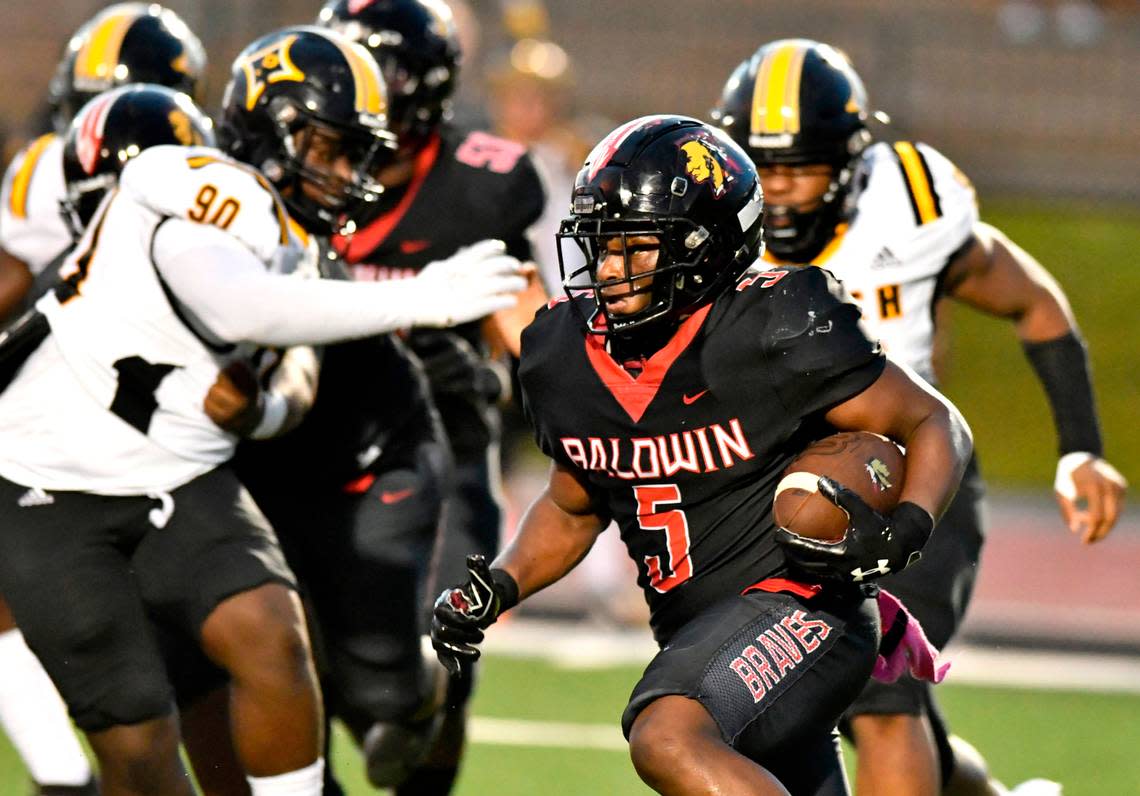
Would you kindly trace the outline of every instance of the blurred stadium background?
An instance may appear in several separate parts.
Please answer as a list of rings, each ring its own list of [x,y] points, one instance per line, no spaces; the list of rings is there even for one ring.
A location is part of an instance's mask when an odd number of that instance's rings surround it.
[[[1140,50],[1140,4],[1133,0],[812,0],[763,4],[748,0],[454,0],[468,50],[458,112],[534,144],[554,185],[569,179],[587,147],[619,121],[655,111],[705,115],[731,68],[766,40],[790,35],[823,39],[847,50],[866,81],[875,106],[891,114],[893,135],[928,141],[954,160],[977,184],[984,217],[1038,257],[1066,288],[1090,347],[1109,461],[1140,486],[1140,318],[1140,94],[1135,56]],[[1007,781],[1044,775],[1063,781],[1069,794],[1140,794],[1140,513],[1131,508],[1108,541],[1089,549],[1068,536],[1051,502],[1055,444],[1045,401],[1007,325],[958,310],[953,316],[943,385],[971,422],[991,492],[989,536],[974,604],[957,649],[958,673],[942,691],[953,726],[977,744]],[[492,655],[476,705],[476,741],[460,793],[642,793],[615,725],[629,690],[652,651],[638,620],[643,612],[621,544],[606,537],[580,570],[491,633]],[[47,85],[67,35],[106,3],[95,0],[0,0],[5,35],[0,86],[0,135],[6,155],[43,127]],[[202,38],[212,61],[207,110],[217,107],[231,58],[250,40],[276,26],[312,21],[320,0],[168,0]],[[504,457],[511,510],[516,517],[542,478],[541,464],[516,419]],[[23,773],[9,749],[0,746],[0,793],[21,793]],[[336,762],[364,794],[354,755],[342,752]],[[552,218],[563,212],[562,194],[554,193]],[[532,118],[510,118],[512,100]]]

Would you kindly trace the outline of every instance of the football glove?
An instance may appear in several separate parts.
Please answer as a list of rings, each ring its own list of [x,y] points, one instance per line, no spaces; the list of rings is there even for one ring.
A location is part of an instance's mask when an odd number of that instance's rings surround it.
[[[490,569],[483,555],[472,554],[467,557],[468,581],[461,585],[445,590],[435,602],[430,634],[433,646],[441,662],[452,676],[460,676],[481,654],[478,646],[484,639],[484,630],[496,621],[499,615],[518,603],[518,586],[513,577],[504,570]]]
[[[410,337],[410,345],[423,364],[434,395],[463,396],[475,394],[490,403],[495,403],[507,392],[509,384],[509,374],[504,373],[501,365],[485,358],[464,338],[453,332],[425,330]]]
[[[871,508],[854,492],[826,477],[821,477],[818,482],[819,492],[848,514],[849,522],[845,536],[837,542],[823,542],[803,537],[781,528],[776,530],[776,539],[782,546],[791,566],[814,578],[852,584],[861,584],[901,570],[921,558],[921,549],[933,530],[934,520],[926,510],[911,502],[902,502],[888,515],[883,515]]]
[[[516,258],[506,254],[505,243],[497,240],[485,240],[459,250],[447,259],[430,263],[413,279],[401,281],[406,293],[404,310],[412,317],[414,326],[447,327],[478,319],[517,304],[515,294],[525,289],[528,284],[522,266]]]

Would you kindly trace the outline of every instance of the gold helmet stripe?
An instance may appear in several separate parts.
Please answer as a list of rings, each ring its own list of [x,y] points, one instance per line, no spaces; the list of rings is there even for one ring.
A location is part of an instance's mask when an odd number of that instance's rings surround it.
[[[114,76],[111,72],[118,62],[121,46],[126,34],[140,15],[138,8],[113,12],[98,23],[90,34],[78,53],[75,61],[74,76],[78,78],[99,79],[110,79]]]
[[[916,222],[920,225],[933,221],[942,215],[939,199],[934,190],[932,178],[925,160],[914,144],[907,142],[896,142],[893,146],[903,172],[908,188],[910,201],[915,215]]]
[[[31,180],[37,166],[44,151],[56,136],[53,132],[42,136],[35,140],[28,148],[22,162],[13,179],[9,201],[11,213],[18,218],[27,218],[27,210],[28,194]]]
[[[352,73],[355,87],[355,108],[357,112],[373,115],[381,115],[387,113],[385,90],[378,67],[370,54],[360,45],[353,42],[343,42],[330,37],[328,38],[341,52],[349,66]]]
[[[758,69],[753,95],[751,132],[755,134],[798,133],[800,129],[800,102],[799,97],[802,68],[807,49],[803,43],[793,41],[780,46],[765,56]]]

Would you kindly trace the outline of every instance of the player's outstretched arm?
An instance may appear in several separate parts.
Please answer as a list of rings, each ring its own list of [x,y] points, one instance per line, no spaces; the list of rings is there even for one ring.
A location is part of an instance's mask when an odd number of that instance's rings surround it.
[[[546,488],[534,501],[523,516],[517,534],[495,560],[493,565],[509,573],[518,584],[520,600],[535,593],[565,576],[584,558],[608,523],[594,496],[576,473],[562,465],[554,463]]]
[[[907,476],[898,507],[887,516],[874,511],[857,494],[827,478],[819,478],[819,491],[848,514],[849,520],[845,537],[837,543],[818,542],[778,528],[776,537],[792,564],[817,578],[859,584],[900,570],[917,560],[936,523],[956,491],[973,447],[970,431],[958,410],[914,373],[888,360],[882,374],[870,387],[826,412],[826,419],[840,430],[866,430],[882,434],[902,443],[907,447]]]
[[[505,253],[501,241],[485,241],[462,250],[446,260],[430,264],[414,279],[369,283],[318,279],[304,280],[271,273],[253,253],[222,230],[172,218],[157,230],[152,247],[153,260],[168,288],[212,338],[231,343],[245,342],[267,346],[321,345],[416,326],[448,326],[474,320],[514,304],[516,294],[527,286],[520,263]]]
[[[1085,543],[1095,542],[1107,535],[1121,515],[1127,483],[1121,474],[1104,459],[1087,354],[1067,298],[1056,281],[1041,264],[994,227],[978,223],[972,243],[948,266],[946,284],[949,295],[982,311],[1011,320],[1050,403],[1059,440],[1060,455],[1054,485],[1055,494],[1063,516],[1071,531],[1080,534]]]
[[[431,630],[432,643],[442,663],[452,674],[457,675],[480,655],[479,645],[484,637],[483,631],[497,620],[499,615],[523,599],[564,576],[584,557],[609,521],[598,513],[588,488],[569,470],[555,463],[546,488],[532,504],[522,519],[517,536],[496,559],[493,566],[488,566],[482,556],[469,556],[467,562],[469,577],[467,582],[445,590],[435,602]]]

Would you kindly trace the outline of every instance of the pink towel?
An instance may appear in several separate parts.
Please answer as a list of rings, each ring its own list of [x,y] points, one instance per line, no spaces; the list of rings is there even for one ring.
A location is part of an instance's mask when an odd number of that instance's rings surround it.
[[[918,620],[912,616],[898,599],[885,590],[880,589],[877,600],[881,616],[881,626],[884,636],[888,635],[897,622],[906,624],[900,639],[886,655],[880,654],[877,659],[872,674],[875,679],[884,682],[895,682],[906,670],[917,679],[938,683],[942,681],[950,667],[950,663],[937,663],[939,651],[928,641]],[[898,635],[897,628],[894,635]]]

